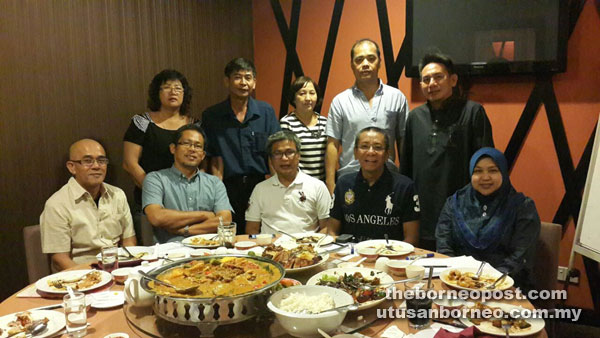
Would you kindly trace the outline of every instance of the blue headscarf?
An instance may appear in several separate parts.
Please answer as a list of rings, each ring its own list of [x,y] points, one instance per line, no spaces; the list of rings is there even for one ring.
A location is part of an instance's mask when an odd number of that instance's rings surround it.
[[[476,151],[470,161],[469,171],[472,177],[475,166],[480,160],[487,157],[491,158],[502,174],[502,184],[497,190],[488,196],[484,196],[477,192],[470,183],[455,193],[451,200],[455,223],[460,233],[465,245],[477,250],[484,250],[490,248],[493,243],[497,245],[506,228],[504,225],[511,225],[516,219],[516,207],[525,200],[525,195],[516,192],[511,183],[509,178],[507,162],[503,154],[496,149],[487,147]]]

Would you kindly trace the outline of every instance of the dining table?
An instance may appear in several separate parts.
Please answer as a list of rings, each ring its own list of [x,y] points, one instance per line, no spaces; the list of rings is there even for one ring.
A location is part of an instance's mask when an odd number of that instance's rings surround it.
[[[86,336],[102,338],[113,333],[124,333],[132,337],[190,337],[199,336],[197,327],[179,325],[165,321],[154,314],[152,307],[136,307],[126,302],[121,306],[105,309],[88,308],[87,315],[88,328]],[[419,332],[409,326],[408,319],[402,318],[377,318],[377,309],[399,308],[404,302],[400,299],[387,299],[375,307],[363,310],[348,312],[343,326],[357,328],[359,334],[369,337],[380,337],[388,328],[395,326],[406,334]],[[290,337],[280,325],[274,315],[268,311],[252,319],[238,323],[219,326],[214,332],[214,337],[271,337],[276,338]],[[37,296],[31,293],[36,284],[32,284],[25,287],[0,303],[0,316],[6,315],[39,307],[62,303],[62,295],[58,297]],[[327,262],[311,269],[284,276],[306,283],[309,278],[319,272],[334,268],[342,256],[332,252]],[[512,300],[499,300],[504,303],[530,309],[535,307],[527,300]],[[113,281],[100,290],[122,291],[124,286]],[[449,289],[438,277],[431,280],[436,290]],[[425,255],[433,252],[422,249],[417,248],[409,255]],[[257,241],[246,235],[237,235],[235,241]],[[88,269],[98,265],[91,263],[77,266],[71,269]],[[529,337],[542,338],[548,337],[545,329]],[[362,265],[368,268],[373,268],[376,263],[364,261]],[[432,253],[437,259],[447,257],[438,253]],[[66,333],[60,332],[54,337],[67,337]],[[351,262],[359,260],[360,255],[347,260]],[[29,293],[29,297],[17,296],[22,293]],[[406,277],[391,276],[396,280]],[[62,308],[53,310],[62,313]],[[397,258],[405,259],[405,256]]]

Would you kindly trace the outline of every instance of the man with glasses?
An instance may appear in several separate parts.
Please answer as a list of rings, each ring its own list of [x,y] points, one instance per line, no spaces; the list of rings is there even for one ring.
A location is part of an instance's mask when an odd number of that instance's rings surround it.
[[[440,213],[447,197],[470,182],[469,169],[469,161],[474,152],[483,147],[493,147],[492,128],[485,111],[479,103],[467,100],[461,92],[453,62],[449,57],[441,54],[427,54],[421,61],[419,65],[421,76],[421,89],[428,103],[411,110],[407,120],[405,137],[400,166],[403,174],[414,179],[420,198],[421,206],[420,247],[431,250],[436,250],[435,231]]]
[[[396,148],[400,150],[406,117],[408,110],[407,100],[402,92],[396,88],[386,85],[379,79],[378,74],[381,65],[380,52],[378,45],[370,39],[363,39],[356,42],[351,49],[351,66],[355,79],[355,85],[334,97],[328,114],[326,132],[328,137],[325,160],[326,172],[326,184],[331,194],[334,190],[336,177],[346,173],[358,171],[359,165],[354,157],[353,144],[357,132],[368,126],[376,126],[382,128],[395,143],[391,145],[387,164],[390,169],[397,171],[395,164]],[[336,171],[338,164],[340,169]]]
[[[202,115],[202,126],[206,130],[209,143],[208,154],[211,158],[211,173],[223,180],[229,197],[234,209],[234,219],[238,226],[238,233],[245,233],[245,213],[250,195],[256,184],[264,180],[266,175],[270,173],[265,149],[268,136],[280,130],[280,126],[273,109],[268,103],[256,100],[252,97],[256,84],[256,70],[252,62],[243,58],[232,59],[226,66],[224,83],[230,93],[226,100],[211,107],[204,111]]]
[[[69,150],[69,159],[66,164],[68,170],[73,175],[65,185],[47,200],[43,212],[40,217],[42,248],[43,252],[51,255],[52,267],[53,271],[60,271],[80,264],[94,262],[101,247],[111,245],[132,246],[137,244],[129,207],[124,192],[120,189],[104,182],[109,161],[103,147],[97,141],[89,139],[82,139],[72,144]]]
[[[205,138],[203,130],[195,124],[191,124],[179,128],[173,141],[170,146],[170,151],[174,157],[173,167],[149,173],[144,180],[142,194],[142,208],[154,230],[155,242],[162,243],[176,241],[180,241],[186,236],[208,233],[216,233],[219,222],[230,223],[232,218],[231,208],[224,185],[217,177],[199,171],[198,167],[205,156]]]
[[[277,132],[269,137],[266,148],[276,174],[270,178],[256,185],[251,195],[248,208],[245,215],[247,223],[247,229],[248,234],[265,233],[273,233],[277,234],[279,230],[290,233],[313,231],[327,232],[325,221],[329,216],[329,211],[331,200],[329,193],[324,183],[320,180],[304,173],[298,169],[300,154],[301,141],[295,133],[286,130]]]
[[[357,240],[380,239],[387,235],[393,239],[402,240],[418,246],[419,218],[419,198],[415,191],[413,182],[409,178],[387,168],[386,163],[389,157],[390,147],[389,137],[383,129],[376,127],[368,127],[363,129],[357,134],[354,144],[354,155],[360,164],[360,170],[355,173],[345,174],[339,178],[334,191],[334,202],[330,214],[328,232],[333,235],[350,234],[355,236]]]

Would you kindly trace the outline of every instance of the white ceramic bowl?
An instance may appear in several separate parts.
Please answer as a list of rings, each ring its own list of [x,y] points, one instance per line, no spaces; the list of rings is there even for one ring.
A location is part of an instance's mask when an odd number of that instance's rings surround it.
[[[104,336],[104,338],[129,338],[130,336],[128,334],[124,333],[114,333]]]
[[[410,263],[410,261],[404,260],[389,260],[386,264],[388,268],[388,269],[393,275],[398,276],[406,276],[406,268]]]
[[[283,311],[278,307],[282,299],[290,293],[300,293],[309,296],[316,296],[325,293],[329,294],[333,299],[336,307],[346,305],[353,303],[353,298],[343,290],[324,286],[310,285],[300,285],[278,291],[271,296],[267,304],[268,308],[275,314],[282,327],[291,335],[297,337],[321,337],[317,330],[319,328],[328,333],[333,333],[341,324],[346,316],[347,310],[333,311],[328,311],[317,314],[302,314]]]
[[[362,248],[358,250],[359,255],[362,257],[366,257],[366,262],[375,262],[378,256],[377,249],[373,248]]]
[[[271,244],[273,238],[272,234],[260,234],[256,235],[256,242],[257,244],[262,246]]]
[[[424,278],[425,274],[425,269],[423,266],[413,265],[407,265],[405,269],[407,278],[412,278],[417,277]]]
[[[119,268],[112,271],[111,273],[116,283],[123,284],[127,278],[132,269],[131,267],[125,267],[123,268]]]

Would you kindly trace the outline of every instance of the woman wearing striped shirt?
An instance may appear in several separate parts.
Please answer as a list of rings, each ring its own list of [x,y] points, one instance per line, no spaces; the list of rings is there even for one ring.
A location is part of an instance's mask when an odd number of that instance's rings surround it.
[[[295,133],[301,140],[300,160],[299,165],[300,169],[305,173],[321,180],[325,180],[325,165],[324,161],[327,137],[325,132],[326,124],[326,117],[321,116],[315,109],[319,107],[322,101],[318,85],[309,77],[301,76],[295,80],[290,89],[289,102],[295,109],[280,120],[281,129],[286,129]]]

